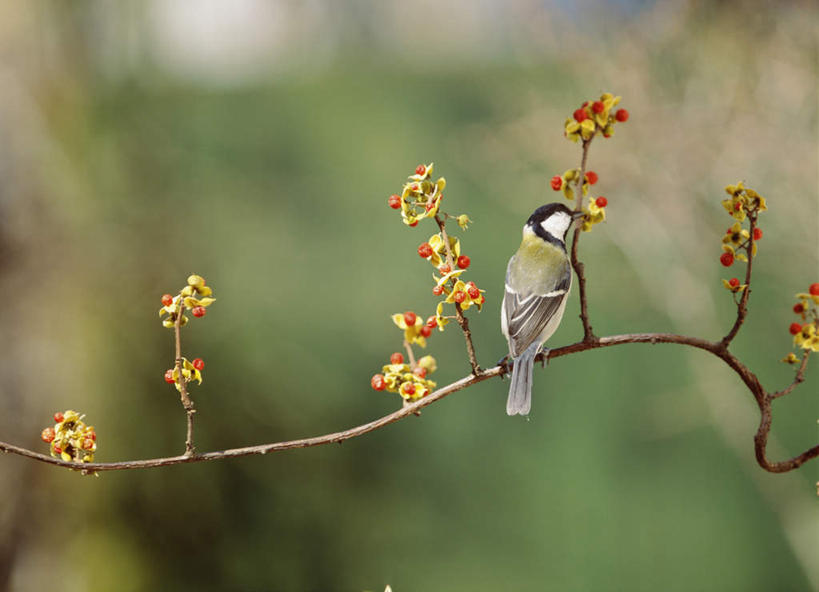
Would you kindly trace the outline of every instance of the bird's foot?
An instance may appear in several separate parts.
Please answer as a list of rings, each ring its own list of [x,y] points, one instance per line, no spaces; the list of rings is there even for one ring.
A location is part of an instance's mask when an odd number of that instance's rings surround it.
[[[514,364],[514,362],[508,354],[499,360],[495,365],[500,366],[501,370],[500,375],[502,379],[510,372]]]
[[[542,368],[546,368],[545,367],[549,362],[549,356],[550,350],[548,347],[544,346],[541,349],[541,364]]]

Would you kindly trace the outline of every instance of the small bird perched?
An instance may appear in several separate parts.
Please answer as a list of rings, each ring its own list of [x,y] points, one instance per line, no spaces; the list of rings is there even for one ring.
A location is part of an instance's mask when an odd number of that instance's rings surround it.
[[[537,208],[523,227],[523,238],[517,253],[510,259],[507,269],[504,298],[501,313],[502,331],[509,344],[509,356],[514,361],[507,405],[507,415],[528,415],[531,408],[531,397],[533,362],[545,342],[555,332],[562,318],[572,282],[572,271],[565,244],[566,234],[575,218],[582,216],[582,212],[573,212],[561,203],[552,203]]]

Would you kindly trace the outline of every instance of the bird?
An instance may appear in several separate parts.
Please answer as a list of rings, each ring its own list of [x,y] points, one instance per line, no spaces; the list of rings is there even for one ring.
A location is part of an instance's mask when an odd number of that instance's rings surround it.
[[[508,342],[509,354],[504,360],[511,358],[513,365],[506,411],[508,415],[528,415],[531,409],[532,376],[534,359],[545,343],[557,329],[562,319],[572,282],[572,269],[565,243],[566,235],[573,221],[584,214],[569,209],[561,203],[550,203],[537,208],[524,225],[522,241],[518,250],[509,260],[505,282],[505,292],[501,308],[501,329]]]

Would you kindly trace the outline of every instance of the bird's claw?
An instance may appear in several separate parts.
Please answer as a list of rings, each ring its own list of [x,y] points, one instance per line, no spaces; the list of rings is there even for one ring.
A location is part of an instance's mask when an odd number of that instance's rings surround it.
[[[507,354],[499,360],[495,365],[500,366],[501,369],[500,376],[502,380],[511,370],[515,362],[509,358],[511,357]]]
[[[540,359],[542,368],[546,368],[545,367],[549,362],[549,357],[550,349],[547,347],[543,346],[540,353],[542,354],[541,361]]]

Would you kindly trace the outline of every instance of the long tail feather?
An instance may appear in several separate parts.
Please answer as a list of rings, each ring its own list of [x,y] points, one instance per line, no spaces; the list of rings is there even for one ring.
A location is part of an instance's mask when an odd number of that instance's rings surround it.
[[[528,415],[531,408],[531,397],[533,366],[534,359],[540,348],[539,344],[534,344],[534,347],[530,347],[514,360],[506,411],[509,416],[518,414],[523,415]]]

